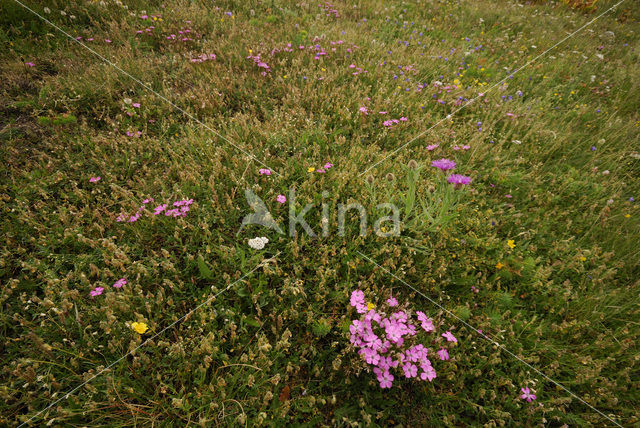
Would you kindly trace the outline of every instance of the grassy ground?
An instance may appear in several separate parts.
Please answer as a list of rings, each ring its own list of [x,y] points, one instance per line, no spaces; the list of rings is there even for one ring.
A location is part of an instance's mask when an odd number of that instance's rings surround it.
[[[12,0],[0,0],[0,233],[0,336],[0,425],[16,426],[28,420],[32,426],[242,425],[557,426],[633,426],[640,423],[639,317],[640,157],[640,15],[632,0],[626,1],[542,57],[535,58],[615,4],[599,1],[594,8],[572,8],[561,2],[461,1],[336,1],[332,7],[282,1],[89,1],[24,3],[92,50],[83,47]],[[403,303],[429,314],[460,340],[432,383],[397,378],[392,389],[383,389],[349,342],[349,323],[358,316],[348,303],[351,292],[359,288],[378,306],[392,293]],[[330,207],[330,236],[282,235],[258,226],[239,227],[249,209],[243,193],[249,188],[263,199],[282,226],[286,225],[287,206],[274,199],[295,187],[298,211],[308,202]],[[371,215],[367,237],[358,236],[358,224],[350,218],[345,236],[337,235],[337,203],[361,202]],[[373,220],[387,213],[374,207],[388,201],[402,209],[402,235],[383,238],[372,233]],[[472,177],[472,184],[454,191],[430,161],[444,157],[457,161],[456,172]],[[195,200],[185,217],[153,216],[153,207],[185,198]],[[120,215],[132,216],[148,197],[154,199],[136,222],[116,221]],[[271,240],[262,251],[249,248],[247,239],[264,235]],[[321,229],[319,207],[305,217],[318,234]],[[530,387],[538,397],[531,404],[519,398],[521,387]],[[521,362],[475,332],[478,328],[518,357]],[[133,322],[148,324],[144,335],[130,328]],[[485,94],[459,112],[452,113],[480,93]],[[324,173],[314,172],[328,161],[335,165]],[[121,289],[111,285],[121,277],[128,281]],[[89,296],[97,286],[105,288],[101,296]],[[384,120],[407,118],[387,128]],[[267,69],[246,57],[258,55]],[[101,370],[136,348],[106,372]],[[572,391],[572,395],[530,367]],[[217,56],[193,63],[202,54]],[[447,315],[429,299],[453,312]]]

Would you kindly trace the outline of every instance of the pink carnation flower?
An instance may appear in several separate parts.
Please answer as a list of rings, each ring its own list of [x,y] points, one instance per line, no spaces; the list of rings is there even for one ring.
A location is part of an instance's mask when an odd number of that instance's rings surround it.
[[[93,298],[94,297],[101,295],[103,293],[104,289],[103,287],[96,287],[95,289],[91,290],[90,294]]]
[[[120,288],[127,284],[127,280],[124,278],[122,278],[118,280],[113,284],[114,289],[115,288]]]
[[[442,335],[447,341],[457,343],[457,338],[449,331],[444,332]]]
[[[529,402],[531,402],[537,398],[535,394],[531,393],[530,389],[527,387],[523,387],[525,388],[521,388],[522,395],[521,393],[520,398]]]

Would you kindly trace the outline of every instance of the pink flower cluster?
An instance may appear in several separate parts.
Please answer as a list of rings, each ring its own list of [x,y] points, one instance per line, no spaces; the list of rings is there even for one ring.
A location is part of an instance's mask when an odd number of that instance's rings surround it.
[[[353,320],[350,326],[351,337],[350,341],[355,347],[359,348],[358,352],[367,363],[371,365],[381,388],[391,388],[395,378],[392,373],[392,369],[403,374],[407,378],[432,381],[438,376],[428,356],[431,351],[422,344],[416,342],[416,335],[435,331],[433,320],[420,311],[416,312],[416,316],[422,331],[412,322],[410,314],[404,310],[398,310],[388,315],[384,312],[378,312],[365,303],[364,293],[360,290],[356,290],[351,293],[350,303],[361,316],[359,320]],[[443,346],[437,353],[441,361],[449,360],[449,352]],[[448,331],[441,335],[449,342],[457,342],[456,337]],[[386,302],[389,308],[398,306],[397,301],[392,295]]]
[[[99,287],[99,286],[94,288],[94,289],[90,291],[90,296],[92,297],[96,297],[104,293],[104,287]],[[119,289],[123,287],[123,286],[127,284],[127,280],[124,278],[120,278],[122,279],[117,280],[113,285],[114,288],[118,288]]]
[[[147,27],[143,30],[138,30],[137,29],[136,34],[146,34],[150,36],[154,35],[153,34],[153,30],[155,29],[155,26],[150,26],[148,27]]]
[[[184,42],[193,41],[194,39],[190,36],[194,35],[195,38],[199,37],[200,36],[192,32],[193,30],[189,28],[182,27],[181,29],[177,31],[177,34],[171,34],[167,36],[166,37],[167,40],[174,40]]]
[[[252,56],[251,55],[247,57],[247,59],[251,59],[255,64],[258,67],[263,69],[263,70],[260,75],[266,76],[271,70],[270,66],[260,58],[260,55],[256,55]]]
[[[171,205],[176,208],[168,209],[167,210],[168,204],[162,204],[156,207],[154,211],[153,215],[160,215],[163,211],[165,216],[177,217],[181,216],[185,217],[190,210],[190,206],[193,202],[193,199],[184,199],[176,201]]]
[[[169,204],[164,204],[158,205],[154,210],[153,215],[158,215],[164,212],[164,216],[179,217],[185,217],[190,210],[190,206],[193,202],[193,199],[184,199],[173,202],[172,206],[176,208],[168,209]],[[138,220],[146,210],[146,205],[154,201],[154,198],[148,198],[142,201],[143,203],[136,212],[132,215],[121,214],[116,219],[117,222],[127,222],[132,223]]]
[[[402,117],[398,119],[393,119],[384,121],[383,124],[385,127],[390,128],[396,125],[401,122],[405,122],[409,120],[405,117]]]
[[[317,173],[325,173],[326,171],[334,166],[332,163],[328,162],[326,162],[323,167],[319,168],[314,171]]]
[[[326,14],[326,16],[332,16],[336,18],[339,16],[338,12],[332,4],[328,2],[323,3],[325,4],[319,4],[318,6],[323,9]]]
[[[355,64],[350,64],[349,67],[350,69],[354,69],[357,71],[352,72],[352,75],[356,76],[362,73],[368,73],[368,71],[356,66]]]

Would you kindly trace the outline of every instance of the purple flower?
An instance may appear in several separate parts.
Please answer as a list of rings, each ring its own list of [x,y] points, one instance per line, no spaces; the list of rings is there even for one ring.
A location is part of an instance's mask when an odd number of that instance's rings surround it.
[[[282,204],[284,204],[286,201],[287,200],[285,195],[280,194],[276,197],[276,201]]]
[[[441,158],[443,159],[432,161],[432,166],[440,169],[444,171],[449,170],[455,168],[456,164],[454,161],[445,158]]]
[[[470,177],[458,174],[453,174],[448,177],[448,182],[455,185],[458,187],[462,185],[466,185],[471,183],[472,179]]]
[[[102,177],[99,176],[95,177],[91,177],[89,180],[89,182],[93,183],[97,182],[102,179],[100,178]]]
[[[391,295],[387,301],[386,301],[389,306],[394,307],[398,305],[398,301],[392,296]]]

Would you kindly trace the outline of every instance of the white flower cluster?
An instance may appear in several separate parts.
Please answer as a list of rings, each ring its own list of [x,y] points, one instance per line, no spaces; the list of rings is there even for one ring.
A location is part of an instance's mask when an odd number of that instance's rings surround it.
[[[254,249],[259,250],[263,249],[265,246],[269,241],[269,239],[265,237],[255,237],[257,238],[249,239],[248,243],[250,247]]]

